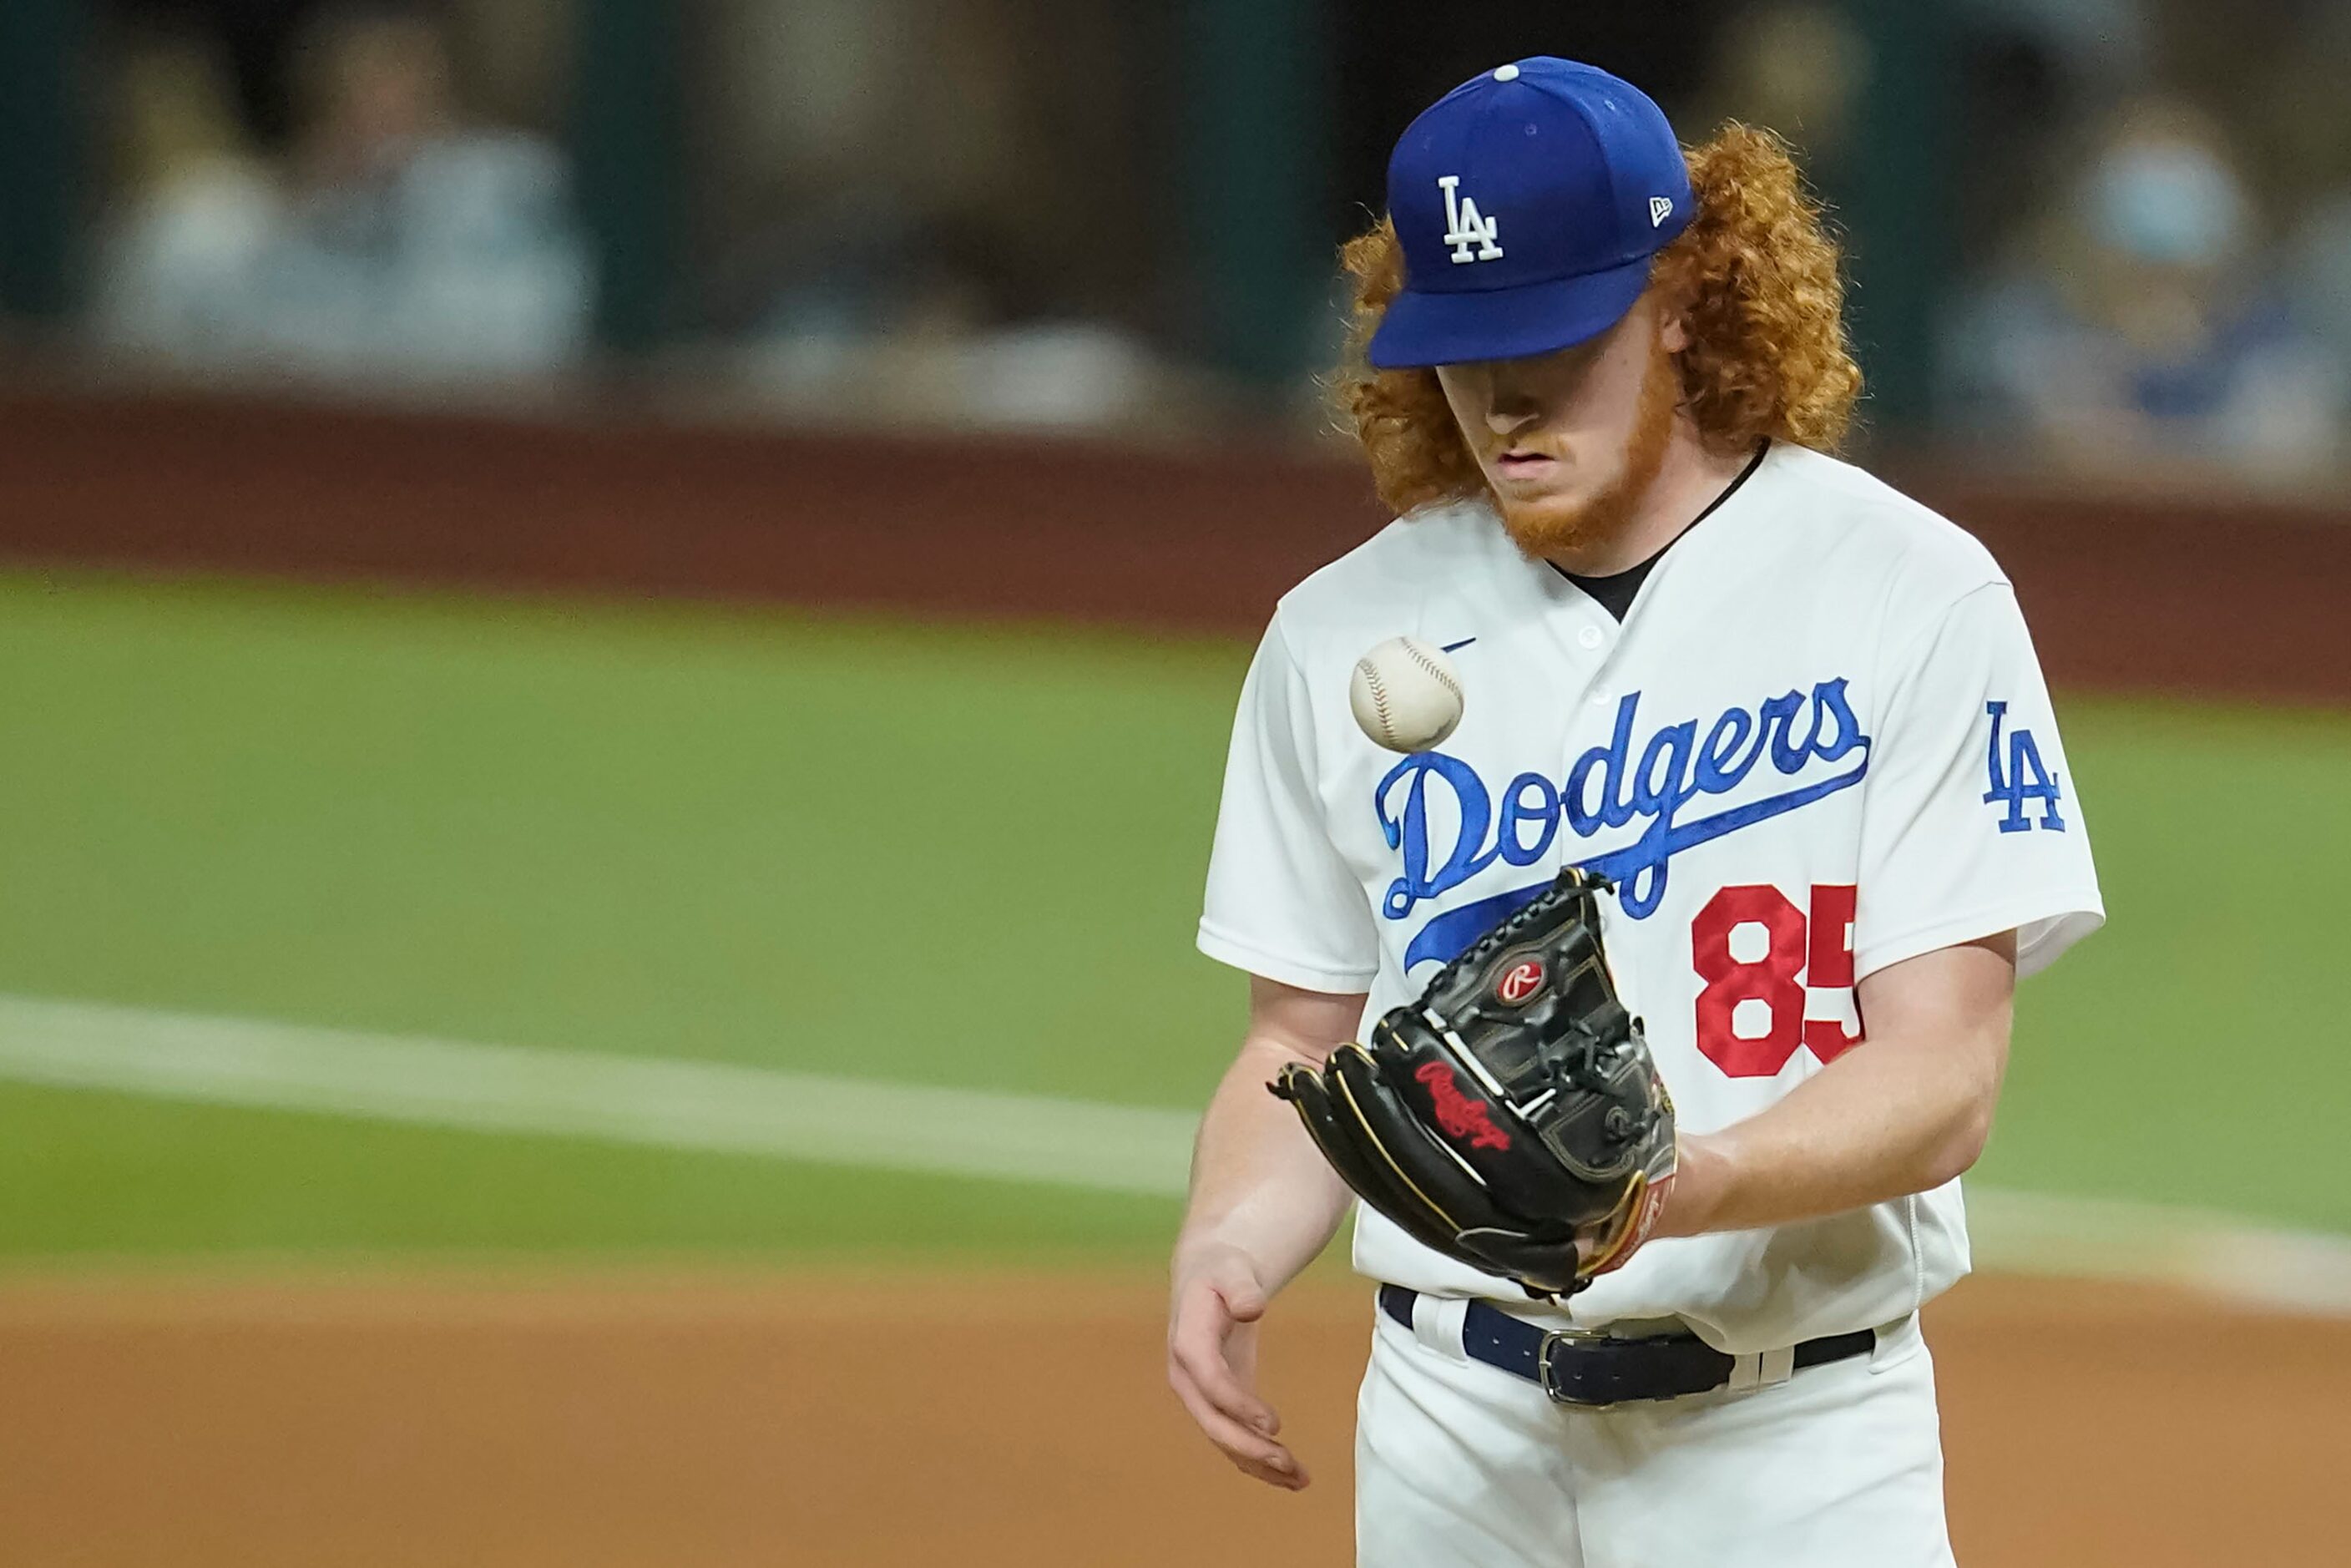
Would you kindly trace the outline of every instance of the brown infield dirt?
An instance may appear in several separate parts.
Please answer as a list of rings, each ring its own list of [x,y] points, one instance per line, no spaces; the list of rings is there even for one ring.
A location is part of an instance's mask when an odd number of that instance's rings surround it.
[[[1371,1309],[1360,1285],[1316,1278],[1282,1299],[1267,1331],[1265,1382],[1317,1484],[1301,1496],[1273,1492],[1232,1472],[1190,1428],[1163,1384],[1157,1281],[1082,1275],[962,1279],[867,1275],[751,1279],[274,1282],[28,1281],[0,1287],[0,1552],[9,1564],[1340,1564],[1351,1561],[1349,1431]],[[1941,1375],[1955,1542],[1970,1568],[2054,1564],[2300,1563],[2338,1559],[2335,1497],[2351,1400],[2351,1322],[2262,1315],[2147,1289],[1994,1278],[1969,1281],[1928,1314]]]

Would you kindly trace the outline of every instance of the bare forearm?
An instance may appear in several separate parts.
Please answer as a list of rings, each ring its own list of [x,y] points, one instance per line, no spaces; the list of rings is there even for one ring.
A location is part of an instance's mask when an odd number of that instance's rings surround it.
[[[1254,1040],[1246,1044],[1211,1099],[1196,1143],[1189,1204],[1175,1257],[1179,1273],[1188,1254],[1218,1244],[1233,1246],[1249,1257],[1268,1291],[1280,1289],[1328,1245],[1348,1207],[1351,1197],[1300,1124],[1294,1112],[1269,1093],[1265,1086],[1284,1064],[1302,1057],[1270,1042]]]
[[[1680,1175],[1659,1228],[1664,1236],[1754,1228],[1826,1217],[1937,1187],[1969,1169],[1984,1146],[2007,1058],[2013,970],[2013,945],[2006,936],[1920,957],[1864,983],[1864,1016],[1872,1021],[1871,1035],[1764,1112],[1719,1131],[1683,1138]]]
[[[1682,1152],[1683,1175],[1662,1227],[1666,1235],[1752,1228],[1825,1217],[1939,1186],[1972,1165],[1989,1125],[1989,1109],[1974,1084],[1938,1073],[1923,1083],[1914,1062],[1863,1046],[1844,1056],[1768,1111],[1713,1134],[1685,1138]]]
[[[1211,1099],[1196,1142],[1189,1206],[1171,1269],[1169,1374],[1171,1386],[1213,1442],[1249,1474],[1290,1490],[1307,1485],[1307,1473],[1276,1437],[1280,1416],[1253,1392],[1257,1330],[1271,1298],[1327,1244],[1346,1206],[1348,1196],[1290,1109],[1267,1092],[1266,1083],[1290,1062],[1317,1063],[1357,1026],[1367,999],[1364,996],[1313,992],[1255,975],[1250,979],[1250,1023],[1243,1046]]]

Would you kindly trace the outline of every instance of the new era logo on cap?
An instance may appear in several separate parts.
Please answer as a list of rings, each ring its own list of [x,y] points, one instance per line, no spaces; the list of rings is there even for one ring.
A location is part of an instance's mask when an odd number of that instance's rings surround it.
[[[1373,364],[1384,368],[1519,357],[1563,348],[1596,335],[1619,320],[1646,286],[1649,258],[1687,227],[1691,204],[1686,162],[1666,117],[1640,90],[1596,68],[1541,56],[1504,66],[1463,84],[1416,120],[1396,146],[1389,164],[1389,212],[1404,253],[1405,286],[1390,304],[1369,350]]]

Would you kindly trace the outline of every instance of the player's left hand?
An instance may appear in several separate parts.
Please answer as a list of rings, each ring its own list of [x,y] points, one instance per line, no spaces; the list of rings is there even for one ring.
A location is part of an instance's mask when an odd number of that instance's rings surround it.
[[[1677,1149],[1672,1106],[1638,1026],[1618,1000],[1604,949],[1596,896],[1607,883],[1571,866],[1547,890],[1439,970],[1418,998],[1390,1009],[1373,1029],[1370,1045],[1342,1043],[1321,1069],[1292,1064],[1269,1087],[1293,1105],[1331,1165],[1356,1193],[1426,1247],[1489,1273],[1514,1280],[1532,1296],[1561,1298],[1624,1264],[1653,1232],[1675,1183]]]

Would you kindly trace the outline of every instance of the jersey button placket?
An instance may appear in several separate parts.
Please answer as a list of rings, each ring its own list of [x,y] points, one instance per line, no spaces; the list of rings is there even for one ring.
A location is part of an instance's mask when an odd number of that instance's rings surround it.
[[[1599,626],[1587,623],[1579,630],[1576,640],[1580,647],[1587,652],[1599,652],[1606,642],[1606,635]],[[1595,669],[1593,685],[1588,699],[1589,706],[1594,708],[1607,708],[1612,701],[1604,685],[1598,682],[1599,670]],[[1600,669],[1604,669],[1607,654],[1602,653]]]
[[[1594,712],[1593,723],[1602,723],[1596,716],[1614,707],[1615,700],[1604,677],[1614,651],[1604,632],[1596,624],[1587,623],[1578,628],[1574,638],[1580,649],[1596,656],[1590,674],[1586,706]],[[1592,745],[1606,743],[1605,728],[1595,739],[1588,736],[1578,741],[1580,724],[1571,723],[1560,778],[1561,789],[1564,790],[1577,758]],[[1562,856],[1562,864],[1575,863],[1581,857],[1579,852],[1571,846]],[[1562,798],[1562,840],[1566,840],[1565,804]]]
[[[1598,624],[1585,624],[1577,632],[1577,642],[1582,649],[1597,656],[1597,662],[1593,673],[1588,704],[1594,708],[1613,707],[1614,700],[1604,678],[1614,653],[1618,638],[1610,636],[1610,629]]]

